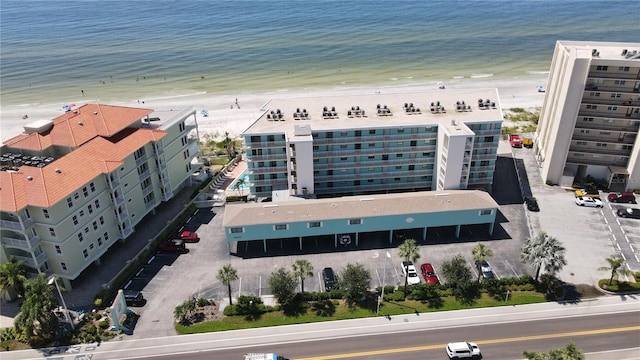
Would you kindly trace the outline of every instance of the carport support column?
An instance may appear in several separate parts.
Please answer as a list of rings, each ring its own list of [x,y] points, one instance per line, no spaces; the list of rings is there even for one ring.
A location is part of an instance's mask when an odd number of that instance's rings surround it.
[[[337,248],[338,240],[338,236],[336,233],[334,236],[334,248]]]
[[[495,223],[495,221],[490,223],[489,224],[489,235],[492,236],[493,234],[494,227]]]
[[[457,240],[459,238],[461,225],[456,225],[456,229],[455,234]]]
[[[302,244],[303,246],[302,241],[302,237],[299,237],[299,246],[301,251],[302,249]]]
[[[428,228],[426,226],[423,230],[423,236],[422,236],[424,241],[427,241],[427,232]]]
[[[267,246],[266,239],[263,239],[263,245],[265,254],[267,251]]]

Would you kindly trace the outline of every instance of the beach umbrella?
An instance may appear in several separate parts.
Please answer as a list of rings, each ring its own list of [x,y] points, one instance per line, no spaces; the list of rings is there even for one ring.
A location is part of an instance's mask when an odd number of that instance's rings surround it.
[[[438,81],[437,83],[437,87],[440,89],[444,89],[445,87],[444,83],[442,81]]]

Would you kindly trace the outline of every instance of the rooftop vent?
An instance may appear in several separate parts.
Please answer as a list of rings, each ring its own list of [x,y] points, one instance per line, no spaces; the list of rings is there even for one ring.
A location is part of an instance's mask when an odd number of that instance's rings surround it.
[[[34,180],[33,179],[33,177],[31,176],[27,176],[27,180],[30,181]]]
[[[61,171],[58,167],[57,169],[56,167],[55,172],[60,174],[61,172]]]

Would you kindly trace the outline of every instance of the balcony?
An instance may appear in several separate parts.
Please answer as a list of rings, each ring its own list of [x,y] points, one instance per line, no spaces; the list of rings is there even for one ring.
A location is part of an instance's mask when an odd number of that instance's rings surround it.
[[[493,182],[493,178],[491,177],[487,177],[485,178],[469,178],[468,181],[468,185],[488,184],[492,184]]]
[[[433,175],[433,169],[425,169],[423,170],[415,170],[395,171],[373,172],[354,174],[353,173],[347,174],[321,175],[314,176],[314,180],[318,182],[339,181],[352,181],[356,180],[365,181],[369,179],[392,179],[398,177],[412,177]]]
[[[472,156],[472,160],[474,161],[483,160],[495,160],[497,156],[497,154],[473,154]]]
[[[0,221],[0,227],[9,229],[18,230],[23,230],[28,228],[34,224],[34,221],[31,219],[22,219],[22,224],[17,217],[15,220],[11,220],[6,218],[1,220]]]
[[[264,154],[256,155],[250,154],[248,151],[247,156],[250,162],[251,161],[279,161],[277,160],[286,161],[287,159],[287,155],[286,153],[276,154]]]
[[[261,149],[276,148],[281,148],[286,146],[286,142],[284,141],[263,141],[259,142],[252,142],[248,143],[246,147],[248,150],[252,149],[256,149],[263,148]]]
[[[584,141],[604,143],[611,144],[635,144],[635,136],[626,136],[621,139],[619,137],[603,136],[598,136],[590,134],[585,134],[577,133],[572,136],[572,140],[577,141]]]
[[[432,180],[400,183],[393,183],[379,184],[381,183],[354,185],[336,186],[329,188],[320,188],[316,187],[315,193],[319,195],[324,195],[340,193],[369,192],[378,192],[383,193],[394,190],[405,190],[405,191],[417,189],[424,190],[430,189],[432,185]]]
[[[9,236],[2,236],[2,244],[7,247],[10,247],[24,250],[29,251],[40,243],[41,243],[41,239],[37,236],[32,238],[29,240],[17,238],[7,237]]]
[[[498,147],[498,143],[496,142],[475,142],[474,147],[475,148],[496,148]]]
[[[38,269],[47,259],[47,256],[44,252],[36,256],[36,261],[34,261],[32,256],[28,256],[12,255],[15,260],[18,261],[22,261],[24,265],[30,267],[34,269]]]
[[[270,167],[266,166],[264,167],[250,168],[248,171],[249,174],[262,174],[279,173],[283,173],[288,171],[287,167],[285,166],[280,166]],[[293,170],[293,165],[292,168]]]
[[[490,136],[492,135],[497,136],[501,135],[501,129],[486,129],[482,130],[472,130],[476,136]]]
[[[470,167],[470,172],[494,172],[495,170],[495,166],[474,166]]]
[[[432,152],[436,150],[436,145],[422,145],[418,146],[403,146],[379,148],[357,149],[332,150],[324,151],[320,151],[318,150],[314,151],[314,158],[346,157],[359,156],[391,155],[399,153],[402,154]]]
[[[585,157],[578,157],[569,155],[566,161],[567,164],[586,165],[614,166],[626,167],[628,164],[628,160],[622,160],[618,158],[606,157],[601,158]]]
[[[437,140],[437,132],[432,132],[430,133],[414,133],[404,134],[382,135],[369,135],[345,137],[325,138],[313,138],[313,145],[333,145],[366,143],[381,142],[393,142],[405,140]]]
[[[571,145],[569,149],[569,153],[574,152],[584,153],[591,154],[598,154],[624,156],[630,156],[632,149],[611,149],[600,147],[579,146]]]
[[[143,155],[139,157],[135,160],[136,162],[136,166],[140,166],[141,165],[147,161],[147,158],[146,154],[143,154]]]
[[[582,121],[579,117],[575,125],[576,129],[579,129],[608,130],[612,131],[627,132],[632,132],[637,133],[639,130],[640,122],[634,122],[633,124],[629,124],[630,121],[627,119],[614,121],[610,122],[604,121],[587,121]]]
[[[347,169],[362,168],[386,166],[392,166],[415,165],[416,169],[423,165],[431,165],[435,164],[435,157],[423,158],[393,158],[391,157],[387,160],[366,160],[351,162],[352,161],[347,161],[336,163],[326,163],[322,164],[318,163],[314,163],[314,170],[322,171],[325,170],[336,170]]]

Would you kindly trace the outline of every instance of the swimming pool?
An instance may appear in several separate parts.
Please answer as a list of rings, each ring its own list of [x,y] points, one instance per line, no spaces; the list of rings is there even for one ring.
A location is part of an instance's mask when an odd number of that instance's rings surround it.
[[[241,176],[235,180],[234,181],[230,186],[229,189],[236,190],[235,184],[241,179],[243,179],[244,183],[239,186],[238,189],[239,190],[249,190],[249,179],[248,174],[244,173]]]

